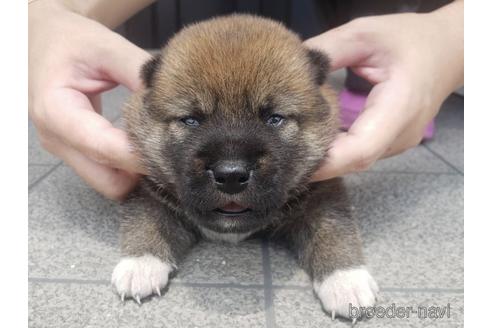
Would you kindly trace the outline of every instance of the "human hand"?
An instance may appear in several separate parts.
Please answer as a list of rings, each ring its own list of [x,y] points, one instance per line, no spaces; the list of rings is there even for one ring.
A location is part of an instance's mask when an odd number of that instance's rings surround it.
[[[319,49],[327,53],[331,59],[332,70],[349,66],[357,74],[371,82],[374,86],[368,97],[364,110],[351,127],[348,132],[339,134],[333,144],[323,164],[313,177],[312,181],[319,181],[352,172],[366,170],[378,159],[398,154],[419,144],[423,137],[425,128],[435,116],[446,97],[463,83],[463,2],[457,1],[432,13],[426,14],[400,14],[360,18],[342,26],[305,41],[308,47]]]
[[[121,84],[134,91],[141,88],[139,74],[140,67],[150,56],[144,51],[97,22],[72,12],[53,1],[39,1],[29,5],[29,115],[36,127],[42,146],[50,152],[61,158],[69,165],[92,187],[110,199],[121,199],[133,188],[139,177],[138,173],[144,173],[135,154],[131,151],[126,134],[115,127],[101,115],[100,93]]]

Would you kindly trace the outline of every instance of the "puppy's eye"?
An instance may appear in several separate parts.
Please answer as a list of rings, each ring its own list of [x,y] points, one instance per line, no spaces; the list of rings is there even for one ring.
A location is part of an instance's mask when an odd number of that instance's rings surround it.
[[[182,122],[186,125],[195,127],[200,125],[200,123],[198,119],[194,117],[188,116],[190,117],[187,117],[181,118],[181,122]]]
[[[280,126],[283,122],[284,121],[284,117],[280,115],[276,114],[270,115],[267,119],[266,123],[271,126],[276,127]]]

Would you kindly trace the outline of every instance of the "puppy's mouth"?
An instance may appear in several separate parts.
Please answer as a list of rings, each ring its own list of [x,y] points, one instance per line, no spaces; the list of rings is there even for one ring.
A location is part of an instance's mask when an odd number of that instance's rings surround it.
[[[231,202],[220,208],[216,208],[214,211],[222,215],[227,216],[236,216],[248,213],[252,211],[251,209],[241,205],[234,202]]]

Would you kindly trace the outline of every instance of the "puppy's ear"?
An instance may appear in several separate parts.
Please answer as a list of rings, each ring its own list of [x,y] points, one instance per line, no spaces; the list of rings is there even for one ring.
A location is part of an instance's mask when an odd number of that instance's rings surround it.
[[[150,88],[152,86],[154,78],[155,78],[155,74],[160,67],[161,63],[161,54],[157,54],[159,55],[156,55],[148,61],[143,65],[140,72],[140,76],[144,83],[146,88]]]
[[[322,52],[318,50],[308,49],[308,55],[312,68],[314,81],[319,85],[322,85],[325,81],[329,72],[330,67],[329,58]]]

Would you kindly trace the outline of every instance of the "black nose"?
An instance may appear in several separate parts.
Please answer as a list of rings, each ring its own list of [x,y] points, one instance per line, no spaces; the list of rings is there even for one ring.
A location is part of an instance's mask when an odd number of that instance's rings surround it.
[[[217,164],[212,170],[213,176],[215,183],[219,190],[229,194],[233,194],[238,193],[246,189],[248,184],[251,172],[247,167],[245,163],[238,161],[228,161]]]

